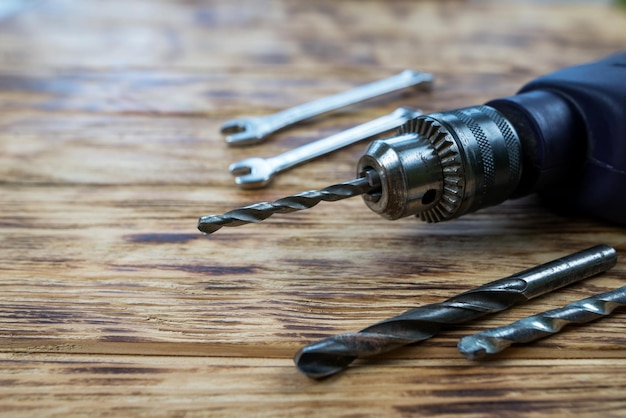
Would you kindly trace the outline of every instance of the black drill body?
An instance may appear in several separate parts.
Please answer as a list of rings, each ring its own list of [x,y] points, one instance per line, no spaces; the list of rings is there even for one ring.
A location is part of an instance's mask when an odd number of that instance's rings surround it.
[[[524,151],[524,174],[518,196],[538,190],[552,206],[564,210],[578,210],[605,220],[626,224],[626,51],[593,63],[567,68],[539,78],[525,85],[516,96],[492,101],[487,104],[501,111],[518,130]]]

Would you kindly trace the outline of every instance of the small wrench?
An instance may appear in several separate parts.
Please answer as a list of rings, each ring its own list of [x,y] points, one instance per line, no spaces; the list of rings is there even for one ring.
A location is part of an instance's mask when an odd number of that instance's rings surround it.
[[[433,75],[429,73],[418,72],[411,70],[406,70],[391,77],[357,87],[341,93],[316,100],[283,110],[274,114],[258,117],[248,117],[232,119],[222,125],[221,132],[226,135],[226,142],[232,146],[239,146],[257,144],[270,134],[278,130],[318,115],[412,86],[423,85],[428,88],[432,85]]]
[[[267,185],[274,175],[287,169],[352,144],[396,128],[409,120],[421,115],[421,111],[407,107],[400,107],[391,113],[373,120],[338,133],[291,150],[270,158],[247,158],[230,165],[229,169],[232,174],[236,176],[235,183],[245,189],[261,188]]]

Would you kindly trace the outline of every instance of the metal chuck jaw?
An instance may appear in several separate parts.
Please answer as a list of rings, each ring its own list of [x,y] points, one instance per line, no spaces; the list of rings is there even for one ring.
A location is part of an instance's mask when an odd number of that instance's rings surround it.
[[[512,125],[500,112],[489,106],[474,106],[466,108],[420,116],[406,123],[399,129],[397,137],[374,141],[359,161],[357,170],[359,175],[371,177],[378,190],[363,195],[366,206],[389,220],[414,215],[428,222],[438,222],[454,218],[487,206],[498,204],[510,197],[518,186],[522,172],[520,139]]]

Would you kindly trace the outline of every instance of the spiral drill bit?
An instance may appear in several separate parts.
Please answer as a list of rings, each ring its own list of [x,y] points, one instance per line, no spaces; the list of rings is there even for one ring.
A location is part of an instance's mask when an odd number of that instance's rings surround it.
[[[499,280],[494,281],[436,304],[431,304],[409,310],[395,317],[383,321],[354,333],[348,333],[330,337],[304,347],[295,354],[294,361],[301,372],[312,378],[323,378],[334,374],[342,370],[358,357],[367,357],[386,352],[405,345],[418,342],[432,337],[443,327],[466,322],[487,314],[504,310],[519,302],[523,302],[583,279],[607,270],[616,264],[617,256],[615,250],[607,245],[599,245],[538,266]]]
[[[583,324],[611,314],[616,308],[626,306],[626,286],[571,303],[561,308],[551,310],[516,321],[506,326],[492,329],[462,338],[459,342],[458,349],[467,359],[472,360],[479,359],[489,354],[493,354],[503,351],[514,343],[525,343],[537,340],[561,331],[563,327],[569,324]]]
[[[323,201],[336,201],[375,191],[379,186],[375,172],[371,171],[363,173],[362,177],[341,183],[329,186],[323,189],[307,191],[294,195],[285,197],[272,202],[262,202],[235,209],[220,215],[210,215],[201,217],[198,222],[198,229],[204,233],[209,234],[214,232],[225,226],[231,227],[260,222],[276,213],[288,213],[308,209]]]

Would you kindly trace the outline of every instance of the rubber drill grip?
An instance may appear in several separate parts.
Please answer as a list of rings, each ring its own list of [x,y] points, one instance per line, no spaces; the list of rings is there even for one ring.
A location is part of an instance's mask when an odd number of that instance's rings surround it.
[[[553,190],[557,195],[561,205],[567,205],[603,219],[626,225],[626,51],[592,63],[566,68],[538,78],[524,86],[518,94],[537,91],[546,91],[561,96],[574,107],[582,120],[586,135],[586,152],[577,177],[561,185],[558,191]],[[543,195],[550,195],[550,191],[546,191]]]

